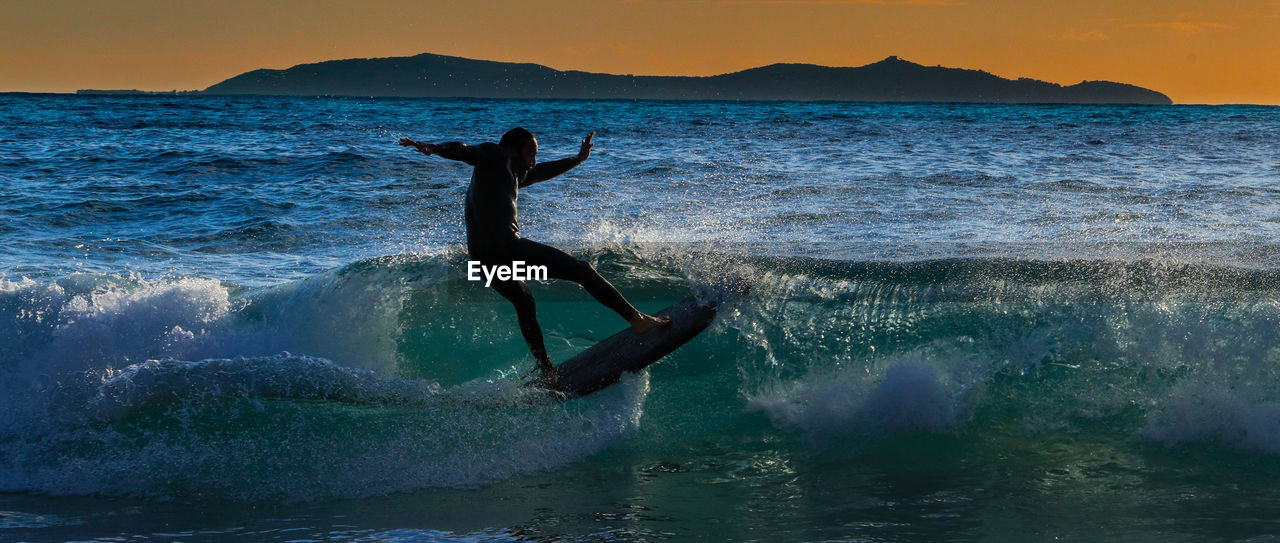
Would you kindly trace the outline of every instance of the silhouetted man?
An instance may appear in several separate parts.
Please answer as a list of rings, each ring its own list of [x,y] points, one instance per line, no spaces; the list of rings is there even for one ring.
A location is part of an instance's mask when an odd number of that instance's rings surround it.
[[[597,300],[620,315],[639,334],[670,323],[669,317],[658,318],[638,311],[615,288],[587,263],[552,247],[521,238],[519,234],[517,203],[519,189],[560,175],[585,161],[591,153],[593,132],[584,138],[578,155],[546,163],[536,163],[537,141],[531,132],[523,128],[514,128],[504,134],[499,143],[484,143],[472,146],[457,142],[430,144],[402,138],[400,144],[418,149],[422,153],[464,162],[474,167],[466,198],[465,213],[468,249],[472,259],[487,267],[512,266],[515,261],[523,261],[526,266],[545,266],[548,277],[569,280],[580,284]],[[556,378],[554,368],[546,352],[541,329],[536,319],[534,298],[524,281],[495,279],[490,286],[515,306],[522,334],[535,358],[543,381],[554,386]]]

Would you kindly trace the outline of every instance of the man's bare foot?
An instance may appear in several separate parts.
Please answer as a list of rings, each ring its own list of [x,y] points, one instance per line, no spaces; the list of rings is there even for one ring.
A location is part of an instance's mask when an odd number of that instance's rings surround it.
[[[655,328],[662,327],[670,324],[671,320],[669,316],[656,317],[642,313],[640,313],[629,322],[633,331],[639,334],[643,334]]]

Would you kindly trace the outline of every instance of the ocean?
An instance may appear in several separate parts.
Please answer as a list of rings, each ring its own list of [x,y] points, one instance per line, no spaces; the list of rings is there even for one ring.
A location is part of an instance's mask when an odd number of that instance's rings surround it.
[[[1280,533],[1280,108],[1256,106],[1129,106],[0,95],[0,540],[9,541],[1200,541],[1274,541]],[[571,156],[586,133],[597,131],[592,159],[561,177],[521,190],[521,233],[590,262],[640,309],[653,312],[691,294],[722,308],[710,329],[648,370],[590,397],[562,401],[517,385],[533,363],[506,300],[467,278],[462,206],[470,167],[400,147],[397,140],[490,142],[515,125],[538,134],[542,161]],[[559,362],[626,325],[573,283],[532,283],[551,356]]]

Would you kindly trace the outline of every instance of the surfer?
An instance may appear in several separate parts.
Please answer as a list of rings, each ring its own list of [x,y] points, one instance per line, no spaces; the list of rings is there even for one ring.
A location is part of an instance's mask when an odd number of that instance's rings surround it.
[[[468,250],[472,259],[487,267],[510,266],[517,261],[523,261],[526,266],[544,266],[549,277],[569,280],[581,285],[598,301],[624,318],[635,332],[642,333],[670,323],[669,317],[656,317],[638,311],[605,279],[589,264],[555,248],[520,237],[517,208],[518,189],[556,177],[584,162],[590,155],[594,131],[584,137],[578,155],[549,162],[537,163],[538,142],[529,130],[517,127],[504,134],[499,142],[470,145],[459,142],[432,144],[401,138],[400,145],[415,148],[425,154],[464,162],[474,167],[465,202],[465,217]],[[555,370],[545,348],[542,331],[536,319],[534,298],[525,281],[494,279],[490,286],[514,305],[522,334],[535,358],[542,382],[555,386],[556,378]]]

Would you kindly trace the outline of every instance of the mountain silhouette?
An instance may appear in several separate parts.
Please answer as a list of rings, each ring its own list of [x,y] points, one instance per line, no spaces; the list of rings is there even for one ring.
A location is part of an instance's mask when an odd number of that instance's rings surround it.
[[[1086,103],[1171,104],[1171,100],[1164,94],[1133,85],[1103,81],[1087,81],[1067,86],[1026,78],[1011,80],[978,70],[923,66],[893,56],[862,67],[829,67],[806,64],[777,64],[709,77],[616,75],[578,71],[562,71],[535,64],[485,61],[427,53],[409,57],[338,60],[299,65],[283,70],[259,69],[236,76],[204,89],[203,94],[235,94],[341,96],[603,99],[762,100],[798,100],[1018,103]]]

